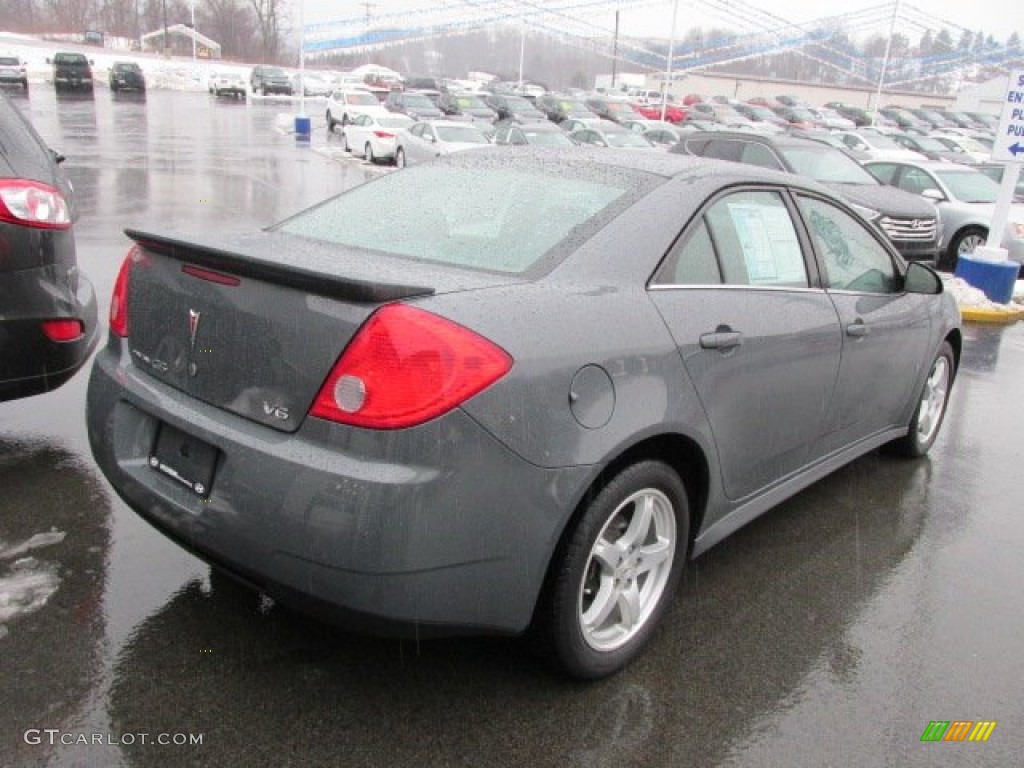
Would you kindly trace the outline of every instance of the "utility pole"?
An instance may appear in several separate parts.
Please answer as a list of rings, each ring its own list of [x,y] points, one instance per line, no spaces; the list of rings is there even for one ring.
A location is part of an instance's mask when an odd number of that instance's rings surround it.
[[[616,9],[615,16],[615,21],[612,58],[611,89],[614,92],[616,88],[617,66],[617,58],[619,33],[620,11]]]
[[[376,3],[369,2],[368,0],[365,0],[359,4],[364,7],[365,13],[365,17],[366,31],[363,38],[366,39],[367,49],[366,55],[367,55],[366,63],[370,64],[369,36],[371,21],[371,10],[376,7]]]
[[[167,50],[169,45],[168,36],[167,11],[166,0],[162,0],[162,9],[164,33],[163,40],[163,54],[167,56]]]

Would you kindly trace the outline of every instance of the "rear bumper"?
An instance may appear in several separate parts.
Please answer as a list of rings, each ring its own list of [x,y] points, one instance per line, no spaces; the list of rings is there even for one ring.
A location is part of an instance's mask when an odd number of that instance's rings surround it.
[[[528,625],[554,547],[588,468],[542,469],[521,460],[459,409],[418,428],[393,432],[350,429],[309,417],[294,434],[285,434],[191,399],[138,371],[116,340],[96,357],[89,385],[87,415],[90,443],[99,466],[128,505],[170,537],[209,562],[238,574],[280,601],[324,607],[343,623],[391,633],[518,633]],[[217,448],[219,456],[209,496],[203,499],[184,485],[148,467],[148,459],[161,420]]]
[[[0,321],[0,401],[32,396],[56,389],[73,376],[86,362],[97,342],[97,306],[94,289],[89,280],[75,268],[52,266],[3,274],[0,289],[0,306],[4,307]],[[74,341],[60,342],[51,341],[42,331],[42,321],[77,318],[84,326],[84,334]]]

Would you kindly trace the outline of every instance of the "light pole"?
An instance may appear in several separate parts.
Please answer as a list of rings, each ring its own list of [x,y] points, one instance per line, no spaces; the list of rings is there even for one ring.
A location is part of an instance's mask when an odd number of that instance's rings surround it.
[[[676,27],[679,0],[675,0],[673,7],[673,12],[671,25],[670,38],[666,69],[666,76],[664,86],[662,90],[662,99],[660,115],[660,120],[664,122],[666,117],[668,89],[670,88],[673,64]]]
[[[884,79],[887,71],[894,32],[900,4],[900,0],[896,0],[890,25],[889,34],[886,45],[877,88],[876,103],[872,115],[872,125],[876,125],[881,104],[881,97]]]

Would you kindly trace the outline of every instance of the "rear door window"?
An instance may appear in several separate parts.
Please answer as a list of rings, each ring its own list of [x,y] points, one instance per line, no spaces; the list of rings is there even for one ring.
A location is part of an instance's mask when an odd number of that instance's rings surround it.
[[[671,252],[655,278],[656,283],[680,285],[698,285],[721,284],[741,286],[792,288],[806,288],[809,284],[804,254],[790,211],[781,193],[773,190],[746,190],[727,195],[711,204],[699,221]]]

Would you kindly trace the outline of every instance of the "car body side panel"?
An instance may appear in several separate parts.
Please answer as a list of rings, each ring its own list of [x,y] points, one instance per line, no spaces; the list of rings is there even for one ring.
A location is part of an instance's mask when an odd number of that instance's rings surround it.
[[[722,468],[725,492],[730,499],[739,500],[816,459],[826,415],[831,404],[840,362],[841,341],[836,311],[823,290],[787,291],[712,287],[652,291],[652,296],[674,337],[688,371],[711,422]],[[739,346],[722,349],[704,348],[702,338],[719,333],[741,334]],[[780,301],[784,303],[785,311],[778,311]]]
[[[831,297],[838,311],[843,328],[863,326],[866,335],[852,336],[844,332],[842,361],[836,395],[828,420],[828,449],[833,450],[879,431],[902,426],[909,422],[908,406],[914,399],[923,370],[930,362],[936,344],[926,305],[935,297],[910,294],[876,294],[845,292],[830,292]]]

